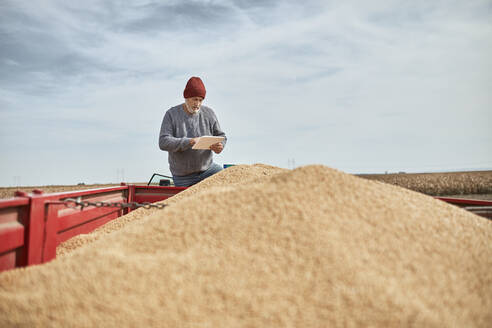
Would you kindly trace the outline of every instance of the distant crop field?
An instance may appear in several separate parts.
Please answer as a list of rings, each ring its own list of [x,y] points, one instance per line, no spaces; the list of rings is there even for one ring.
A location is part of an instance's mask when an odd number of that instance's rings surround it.
[[[9,198],[14,197],[15,191],[22,191],[30,193],[35,189],[39,189],[46,193],[53,193],[57,192],[70,191],[91,189],[107,187],[115,186],[119,186],[119,184],[94,184],[90,185],[60,185],[40,186],[18,187],[0,187],[0,198]]]
[[[457,172],[435,173],[410,173],[388,174],[363,174],[358,176],[364,178],[383,182],[403,187],[415,191],[434,196],[465,195],[492,194],[492,171],[474,171],[472,172]]]

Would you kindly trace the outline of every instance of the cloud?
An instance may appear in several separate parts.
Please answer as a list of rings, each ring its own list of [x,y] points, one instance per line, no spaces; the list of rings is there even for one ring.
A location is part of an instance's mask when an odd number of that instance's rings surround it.
[[[229,6],[219,3],[201,3],[203,2],[190,3],[184,0],[183,2],[167,3],[151,3],[136,8],[140,13],[140,17],[123,22],[122,27],[126,32],[149,33],[165,30],[169,31],[174,29],[191,33],[195,32],[205,36],[204,30],[214,30],[223,26],[230,25],[233,23],[233,9]]]
[[[73,39],[77,39],[79,44],[88,45],[85,41],[84,33],[77,33],[78,29],[70,31],[71,27],[56,22],[57,17],[67,17],[52,8],[38,7],[25,7],[12,5],[2,8],[0,19],[0,46],[2,50],[0,57],[0,68],[2,72],[0,76],[0,88],[8,90],[39,95],[54,93],[64,86],[87,78],[102,71],[112,70],[96,58],[80,51],[74,44]]]
[[[481,163],[492,161],[492,140],[487,121],[491,120],[490,69],[492,54],[491,1],[413,1],[309,1],[301,3],[297,1],[139,1],[125,2],[91,0],[85,3],[45,1],[28,3],[5,0],[0,6],[0,119],[6,123],[2,129],[0,145],[14,159],[22,149],[63,157],[61,148],[85,149],[87,159],[114,152],[114,158],[105,155],[104,166],[113,167],[125,152],[120,150],[122,143],[155,165],[166,166],[165,155],[157,149],[156,138],[164,110],[182,101],[182,91],[188,76],[200,75],[208,89],[206,101],[216,112],[230,139],[227,150],[219,157],[225,162],[265,162],[286,167],[287,159],[295,157],[298,164],[323,163],[343,169],[386,169],[405,170],[408,162],[415,168],[431,163],[459,166],[466,163],[458,158],[466,155]],[[451,145],[464,141],[475,153],[457,152]],[[12,163],[3,177],[12,175],[16,165]],[[138,162],[128,162],[138,171]],[[36,148],[32,140],[43,140]],[[442,151],[435,151],[440,145],[446,145]],[[20,147],[11,147],[15,140]]]

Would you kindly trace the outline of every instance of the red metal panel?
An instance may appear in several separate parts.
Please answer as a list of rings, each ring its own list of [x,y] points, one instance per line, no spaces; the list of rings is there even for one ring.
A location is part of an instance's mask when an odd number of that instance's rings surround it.
[[[0,240],[2,241],[0,245],[0,254],[20,247],[24,244],[24,226],[17,222],[7,222],[9,223],[4,223],[0,225]]]
[[[71,209],[72,214],[63,213],[64,215],[58,217],[58,232],[62,232],[77,226],[82,225],[92,220],[100,218],[106,215],[112,214],[116,211],[120,211],[120,209],[107,207],[101,207],[97,208],[93,207],[89,207],[82,210],[78,208]]]
[[[69,230],[64,231],[57,234],[57,245],[71,238],[80,234],[84,234],[92,232],[95,229],[119,217],[121,211],[117,210],[107,214],[104,216],[87,222],[83,225],[77,226]]]
[[[42,254],[44,239],[44,223],[45,209],[44,209],[46,197],[42,196],[36,196],[31,198],[31,201],[28,219],[26,223],[26,238],[25,242],[27,251],[27,265],[39,264],[42,263]]]
[[[29,207],[29,198],[19,197],[1,200],[0,201],[0,271],[14,268],[18,266],[25,266],[27,261],[26,256],[25,238],[26,230],[24,225],[27,220]]]
[[[0,209],[4,208],[8,208],[22,206],[29,205],[29,198],[19,197],[14,197],[16,198],[12,198],[0,200]]]
[[[12,269],[20,265],[24,265],[25,261],[24,236],[24,226],[20,222],[16,221],[0,224],[0,271]]]
[[[141,195],[137,195],[135,199],[136,202],[140,203],[149,202],[147,203],[152,203],[164,200],[172,196],[164,196]]]
[[[24,217],[21,212],[21,211],[26,212],[28,208],[27,206],[21,206],[23,207],[16,206],[15,207],[7,208],[0,209],[0,226],[5,223],[16,222],[21,222],[21,217],[25,218],[25,214]]]
[[[154,186],[136,186],[135,193],[135,201],[140,203],[144,202],[148,202],[153,203],[159,201],[164,200],[175,195],[184,190],[188,188],[184,187],[176,187]]]
[[[184,187],[164,186],[145,186],[137,185],[134,187],[138,190],[136,191],[150,191],[148,192],[156,191],[158,192],[168,190],[166,191],[170,191],[174,190],[177,194],[177,192],[182,191],[188,188],[189,187]]]
[[[106,195],[103,197],[96,197],[84,198],[83,201],[98,202],[104,202],[117,203],[126,202],[126,198],[124,198],[119,194],[117,195],[109,195],[111,196]],[[65,207],[60,209],[57,216],[62,217],[72,215],[80,213],[89,209],[93,209],[97,208],[93,206],[84,207],[83,211],[79,206],[75,207]],[[81,218],[88,218],[93,215],[90,213],[85,213]],[[99,207],[99,209],[110,209],[110,207]]]
[[[488,206],[492,206],[492,201],[484,200],[465,199],[461,198],[441,197],[434,197],[437,199],[450,203],[462,206],[470,206],[475,205]]]
[[[465,209],[466,210],[477,215],[484,217],[488,219],[492,219],[492,201],[488,200],[483,200],[465,199],[461,198],[441,197],[435,197],[435,198],[446,202]]]
[[[66,198],[75,198],[79,196],[95,195],[105,193],[117,191],[124,191],[128,189],[128,186],[119,186],[117,187],[109,187],[93,189],[73,191],[67,192],[62,192],[47,194],[45,194],[45,196],[50,198],[50,200],[56,200]]]
[[[56,257],[57,238],[58,226],[58,209],[63,205],[47,204],[46,213],[46,219],[44,229],[44,240],[42,252],[42,263],[52,260]]]
[[[135,192],[136,186],[134,185],[129,185],[128,188],[128,193],[127,202],[135,202]],[[124,214],[128,214],[128,213],[133,210],[131,208],[127,208],[124,210]]]

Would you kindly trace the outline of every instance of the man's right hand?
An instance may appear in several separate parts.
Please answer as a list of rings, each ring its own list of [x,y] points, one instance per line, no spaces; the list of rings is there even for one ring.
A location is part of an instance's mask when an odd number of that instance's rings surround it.
[[[190,139],[190,145],[193,146],[198,140],[198,138],[194,138]]]

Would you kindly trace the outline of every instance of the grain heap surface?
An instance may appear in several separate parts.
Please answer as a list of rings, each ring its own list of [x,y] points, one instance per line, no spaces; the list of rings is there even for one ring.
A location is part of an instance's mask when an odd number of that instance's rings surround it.
[[[331,326],[425,326],[490,327],[492,320],[492,224],[487,220],[427,196],[394,186],[359,178],[321,166],[308,166],[255,179],[248,184],[210,185],[208,189],[173,202],[163,211],[157,211],[79,249],[70,255],[40,266],[0,273],[0,326],[95,326],[266,327],[289,326],[308,327]]]
[[[195,195],[196,193],[207,192],[212,187],[216,187],[230,186],[236,184],[248,184],[265,177],[287,171],[285,169],[263,164],[256,164],[252,165],[240,165],[231,167],[212,176],[168,199],[159,203],[170,204],[186,197]],[[81,234],[70,239],[61,244],[57,248],[57,256],[65,256],[77,249],[104,237],[109,234],[120,229],[129,223],[145,217],[159,210],[153,209],[140,209],[133,211],[126,215],[118,218],[98,228],[90,234]]]

